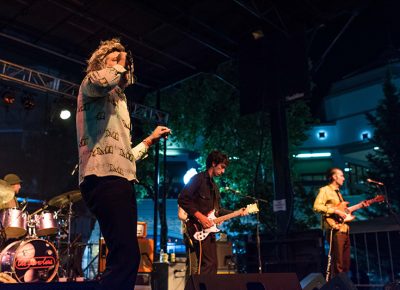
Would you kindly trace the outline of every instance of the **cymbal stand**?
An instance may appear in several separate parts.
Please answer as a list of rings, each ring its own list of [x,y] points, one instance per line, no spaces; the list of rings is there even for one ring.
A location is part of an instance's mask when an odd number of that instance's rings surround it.
[[[26,237],[27,239],[36,238],[37,238],[36,231],[36,221],[35,216],[33,213],[32,215],[28,215],[27,221],[28,233]]]
[[[67,268],[67,275],[69,279],[70,279],[74,278],[69,276],[71,276],[70,270],[71,266],[71,259],[70,255],[71,245],[71,220],[73,212],[72,213],[72,208],[73,202],[71,201],[69,201],[69,207],[67,217],[68,217],[67,228],[68,233],[67,244]]]

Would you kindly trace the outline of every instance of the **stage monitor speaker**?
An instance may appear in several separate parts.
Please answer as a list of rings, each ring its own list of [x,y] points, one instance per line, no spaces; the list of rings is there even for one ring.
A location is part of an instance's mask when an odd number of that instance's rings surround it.
[[[265,273],[263,274],[220,274],[214,275],[210,274],[192,275],[185,286],[185,290],[209,290],[222,289],[226,290],[230,289],[241,290],[301,290],[300,284],[295,273]]]
[[[357,290],[357,289],[352,282],[345,273],[340,273],[327,282],[320,290],[339,290],[337,289],[344,290]]]
[[[154,240],[145,238],[138,238],[138,241],[141,255],[141,259],[139,267],[138,272],[148,273],[152,272],[152,266],[154,258]],[[99,241],[99,251],[98,258],[99,256],[98,269],[98,273],[103,273],[106,267],[106,258],[108,251],[105,242],[102,237]]]
[[[320,273],[311,273],[308,275],[300,281],[300,283],[302,290],[315,290],[320,289],[324,284],[325,286],[326,282],[324,276]]]
[[[160,262],[156,262],[153,264],[152,285],[152,290],[184,290],[185,284],[185,280],[186,264],[185,262],[167,263]]]

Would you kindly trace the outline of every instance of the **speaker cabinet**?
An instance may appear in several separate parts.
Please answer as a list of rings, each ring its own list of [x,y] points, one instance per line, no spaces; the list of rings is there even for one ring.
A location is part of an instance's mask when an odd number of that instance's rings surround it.
[[[236,273],[236,265],[234,261],[233,256],[232,243],[230,242],[223,242],[219,241],[217,242],[216,243],[217,254],[218,266],[218,274],[231,274]]]
[[[304,290],[315,290],[320,289],[324,284],[325,286],[326,282],[324,276],[320,273],[311,273],[308,275],[300,281],[301,288]]]
[[[336,289],[345,290],[357,290],[357,289],[352,282],[345,273],[340,273],[327,282],[320,290],[338,290]]]
[[[148,273],[152,272],[152,266],[154,258],[154,240],[152,239],[138,238],[138,241],[141,255],[141,259],[139,267],[138,272]],[[103,273],[106,267],[106,257],[108,253],[108,250],[105,243],[104,239],[100,237],[99,244],[99,251],[98,272]]]
[[[228,290],[228,289],[243,290],[301,290],[300,284],[295,273],[266,273],[262,274],[227,274],[211,275],[207,274],[201,275],[192,275],[185,286],[185,290],[210,290],[221,289]]]

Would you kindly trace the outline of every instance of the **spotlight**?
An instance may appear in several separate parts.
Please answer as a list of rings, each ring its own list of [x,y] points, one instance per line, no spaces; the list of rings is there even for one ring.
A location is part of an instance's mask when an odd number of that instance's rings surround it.
[[[71,116],[71,112],[67,109],[63,109],[62,111],[61,109],[60,115],[59,115],[62,120],[66,120],[70,118]]]
[[[196,169],[192,168],[188,170],[185,174],[183,178],[184,182],[184,184],[187,184],[194,175],[198,173],[197,172]]]
[[[2,98],[5,105],[12,105],[15,101],[15,94],[9,90],[7,90],[3,93]]]
[[[28,94],[22,97],[21,102],[25,110],[30,110],[34,108],[35,107],[35,103],[32,95]]]
[[[261,29],[257,29],[259,30],[256,30],[251,33],[254,40],[258,40],[264,37],[264,33]]]

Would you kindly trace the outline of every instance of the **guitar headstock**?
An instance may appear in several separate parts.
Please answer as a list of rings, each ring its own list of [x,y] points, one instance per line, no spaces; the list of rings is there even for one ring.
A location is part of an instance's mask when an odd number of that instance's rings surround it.
[[[254,204],[250,204],[246,206],[246,209],[249,214],[251,214],[259,212],[259,207],[258,209],[257,203],[252,203]]]
[[[365,201],[367,207],[368,206],[374,203],[379,202],[383,202],[385,199],[384,195],[377,195],[375,198]]]

